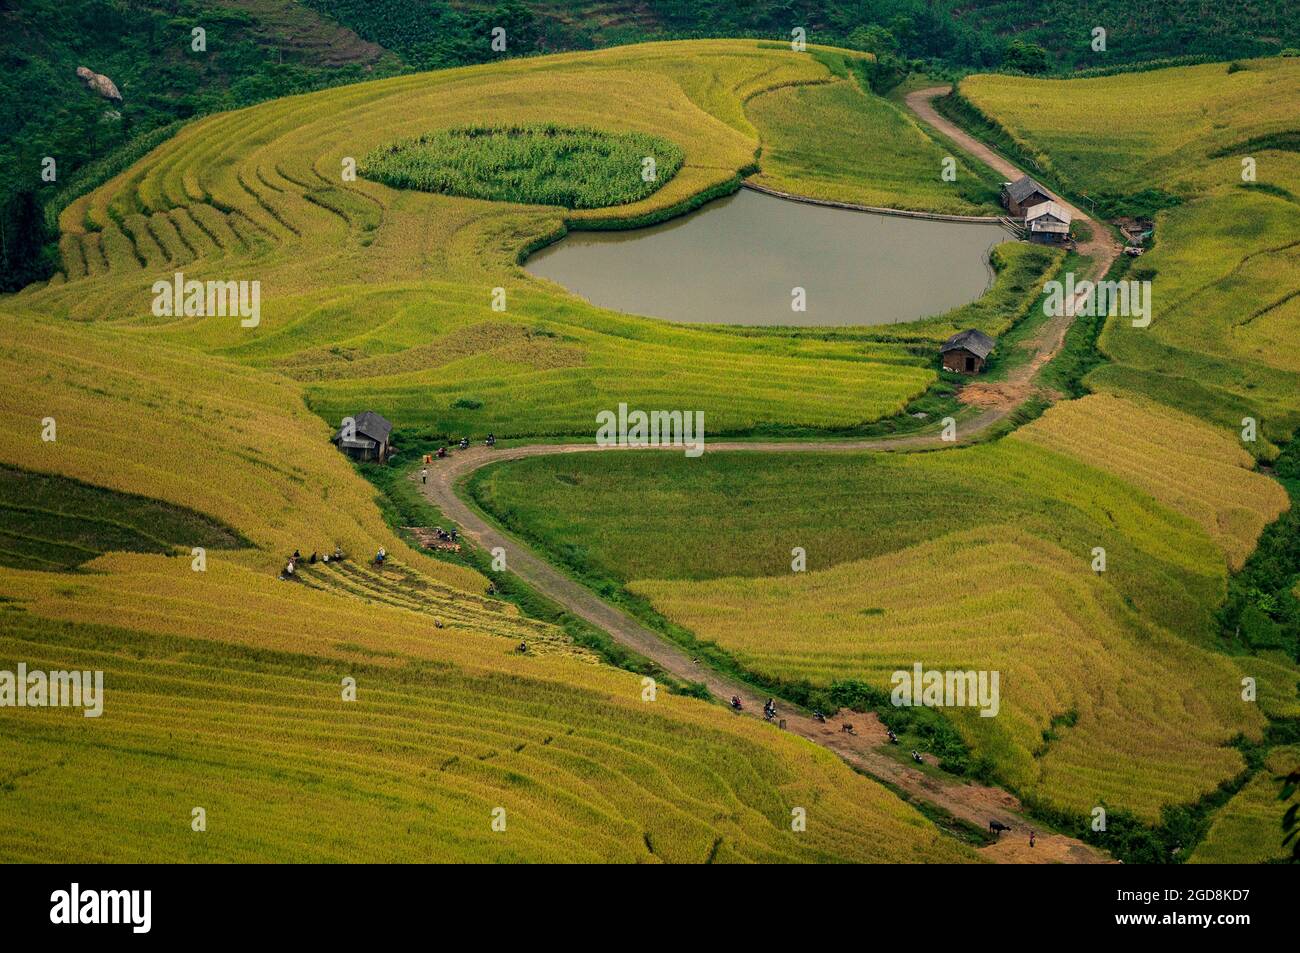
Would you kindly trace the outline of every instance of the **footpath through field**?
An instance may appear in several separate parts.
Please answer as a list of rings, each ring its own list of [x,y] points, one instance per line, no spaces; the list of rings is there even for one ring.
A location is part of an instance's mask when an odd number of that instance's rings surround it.
[[[744,705],[744,715],[758,718],[766,698],[749,685],[723,675],[692,658],[682,647],[646,626],[557,569],[522,542],[496,527],[456,495],[456,483],[485,465],[537,456],[627,449],[584,444],[541,444],[494,450],[478,447],[456,452],[429,467],[429,482],[421,487],[425,497],[482,549],[504,548],[509,571],[575,615],[605,631],[621,645],[649,659],[680,680],[703,683],[714,696],[725,701],[736,695]],[[875,716],[841,712],[824,723],[786,708],[779,713],[787,729],[836,753],[852,766],[899,791],[905,798],[928,804],[981,829],[996,819],[1014,828],[998,842],[980,849],[979,854],[998,862],[1104,863],[1110,858],[1074,838],[1043,831],[1030,849],[1027,834],[1034,824],[1024,817],[1019,799],[1000,788],[963,783],[917,769],[891,755],[884,727]],[[1072,307],[1044,324],[1027,344],[1032,356],[996,385],[1004,396],[965,422],[956,445],[967,443],[1014,411],[1030,394],[1036,372],[1060,350],[1076,309]],[[706,453],[746,451],[768,453],[882,451],[954,446],[932,433],[869,440],[780,442],[715,442],[707,444]],[[949,87],[935,87],[910,93],[905,100],[920,119],[1009,179],[1022,174],[1015,166],[936,113],[930,101]],[[1073,215],[1091,226],[1094,237],[1078,250],[1093,259],[1089,277],[1103,276],[1120,251],[1107,230],[1072,205],[1057,198]],[[626,452],[682,452],[679,447],[673,451],[646,449]],[[853,734],[842,730],[845,723],[853,724]]]

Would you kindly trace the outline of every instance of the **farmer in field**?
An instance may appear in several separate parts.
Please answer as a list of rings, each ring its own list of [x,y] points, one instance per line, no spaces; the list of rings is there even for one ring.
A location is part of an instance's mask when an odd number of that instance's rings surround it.
[[[375,558],[375,563],[382,566],[386,559],[386,548],[380,547]]]
[[[427,476],[428,472],[427,468],[422,468],[421,473],[421,479],[423,484],[427,484]]]

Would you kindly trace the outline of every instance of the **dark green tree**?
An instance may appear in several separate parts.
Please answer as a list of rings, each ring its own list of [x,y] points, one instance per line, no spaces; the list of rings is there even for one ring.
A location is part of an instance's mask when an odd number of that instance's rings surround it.
[[[1034,74],[1046,72],[1048,68],[1048,60],[1047,51],[1040,46],[1017,39],[1011,41],[1004,52],[1002,66],[1029,74]]]

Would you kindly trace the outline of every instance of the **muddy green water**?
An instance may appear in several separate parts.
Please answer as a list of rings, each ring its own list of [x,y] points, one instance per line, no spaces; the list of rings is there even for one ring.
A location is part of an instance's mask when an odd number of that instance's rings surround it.
[[[977,299],[994,277],[987,258],[991,247],[1011,236],[995,224],[934,221],[808,205],[744,189],[683,217],[645,229],[611,232],[574,232],[530,257],[525,266],[530,273],[556,282],[600,307],[683,322],[775,326],[779,325],[822,326],[872,325],[916,320]],[[793,310],[792,288],[805,288],[806,312]]]

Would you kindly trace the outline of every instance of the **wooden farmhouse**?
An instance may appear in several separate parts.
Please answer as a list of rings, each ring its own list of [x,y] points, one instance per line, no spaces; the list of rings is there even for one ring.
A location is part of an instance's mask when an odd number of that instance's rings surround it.
[[[345,424],[332,439],[342,452],[354,459],[384,461],[391,450],[390,440],[392,424],[380,415],[371,411],[366,411],[353,418],[353,426],[349,427]]]
[[[1030,241],[1045,244],[1053,244],[1065,242],[1069,237],[1071,215],[1064,207],[1054,201],[1046,201],[1032,207],[1026,212],[1025,223]]]
[[[942,365],[949,370],[966,374],[977,374],[981,372],[988,356],[996,345],[996,340],[976,329],[969,329],[951,336],[941,347]]]
[[[1052,200],[1053,197],[1044,187],[1028,176],[1024,176],[1013,182],[1002,183],[1002,201],[1012,218],[1022,218],[1031,207]]]

